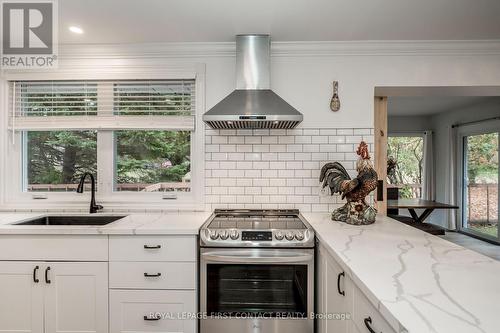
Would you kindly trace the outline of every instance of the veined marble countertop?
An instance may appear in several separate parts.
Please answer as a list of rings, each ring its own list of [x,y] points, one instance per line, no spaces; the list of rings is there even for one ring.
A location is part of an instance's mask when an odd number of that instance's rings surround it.
[[[170,234],[183,235],[190,234],[194,235],[198,234],[200,226],[210,217],[211,212],[185,212],[147,213],[109,213],[98,213],[94,215],[102,215],[127,216],[121,219],[103,226],[77,226],[73,225],[63,226],[16,225],[12,223],[21,222],[49,215],[87,215],[80,213],[9,213],[5,212],[0,214],[0,234],[106,234],[127,235],[131,234],[146,235],[166,235]]]
[[[388,218],[379,218],[375,224],[366,226],[354,226],[332,221],[329,214],[303,213],[303,215],[313,227],[319,240],[352,278],[355,283],[365,294],[393,328],[398,332],[406,330],[411,333],[500,333],[500,262],[442,239]]]

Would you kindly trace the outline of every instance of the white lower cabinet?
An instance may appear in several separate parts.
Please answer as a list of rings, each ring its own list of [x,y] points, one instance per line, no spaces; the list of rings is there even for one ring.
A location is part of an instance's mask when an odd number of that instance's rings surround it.
[[[108,333],[108,278],[107,263],[103,262],[0,262],[0,332],[41,332],[54,333],[58,332],[73,333]]]
[[[50,270],[47,275],[50,282],[46,287],[45,294],[45,303],[46,333],[56,333],[93,333],[108,332],[108,272],[107,263],[96,262],[88,263],[59,262],[61,263],[47,263]]]
[[[195,290],[110,290],[110,331],[115,333],[128,332],[140,333],[145,332],[160,332],[165,333],[196,332],[197,320],[189,316],[194,315],[190,311],[196,308],[196,303],[197,299]]]
[[[197,269],[196,236],[110,236],[109,242],[110,292],[110,304],[109,309],[110,333],[134,333],[151,332],[174,333],[195,333],[197,329],[197,319],[193,317],[198,309],[197,304],[196,277]]]
[[[2,261],[0,264],[0,332],[5,332],[42,333],[44,330],[44,287],[35,282],[36,274],[40,274],[40,269],[41,263],[35,262],[8,262]]]
[[[395,333],[391,326],[387,323],[379,312],[366,297],[363,293],[353,282],[349,274],[342,269],[340,264],[335,261],[325,248],[320,244],[318,250],[317,265],[317,302],[318,314],[331,317],[317,320],[317,327],[318,333]],[[342,317],[337,317],[344,314],[350,317],[346,320],[342,320]]]
[[[343,333],[347,332],[352,314],[353,298],[353,285],[351,279],[331,257],[322,246],[318,252],[318,305],[319,313],[325,318],[318,320],[318,327],[319,333]]]

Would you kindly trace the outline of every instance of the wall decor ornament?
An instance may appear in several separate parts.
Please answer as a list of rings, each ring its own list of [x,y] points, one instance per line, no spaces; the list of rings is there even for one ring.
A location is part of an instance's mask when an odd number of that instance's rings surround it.
[[[373,167],[368,150],[368,145],[362,140],[356,152],[359,157],[356,163],[356,170],[358,174],[354,179],[351,179],[345,168],[338,162],[328,163],[323,166],[320,173],[320,180],[323,188],[328,186],[332,195],[337,193],[341,194],[342,199],[346,199],[347,203],[341,207],[333,211],[332,216],[332,220],[339,221],[355,225],[362,225],[371,224],[375,222],[377,211],[375,208],[366,203],[365,199],[371,192],[377,188],[377,174]]]
[[[338,81],[333,81],[333,95],[330,102],[330,109],[335,112],[340,110],[340,100],[338,94]]]

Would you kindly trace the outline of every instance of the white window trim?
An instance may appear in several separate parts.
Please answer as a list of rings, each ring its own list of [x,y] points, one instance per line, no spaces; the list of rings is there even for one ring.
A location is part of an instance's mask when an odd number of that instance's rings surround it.
[[[195,111],[195,128],[191,136],[191,193],[178,193],[178,199],[163,199],[163,193],[113,192],[114,170],[114,147],[112,131],[98,131],[98,146],[97,157],[99,190],[96,194],[96,201],[105,207],[105,211],[124,211],[197,210],[204,210],[204,179],[205,175],[204,168],[204,125],[201,117],[205,110],[205,64],[189,64],[173,65],[168,68],[154,66],[132,67],[128,70],[123,68],[105,73],[106,77],[102,77],[102,70],[86,68],[73,72],[66,72],[7,73],[0,80],[0,99],[3,111],[0,117],[0,210],[80,210],[84,211],[88,210],[90,199],[90,193],[79,194],[73,193],[38,192],[36,193],[23,191],[22,134],[8,129],[9,116],[9,80],[62,80],[66,79],[79,80],[121,80],[142,79],[146,80],[163,79],[195,79],[196,98]],[[47,193],[47,199],[35,199],[34,194]],[[91,73],[98,73],[94,77]],[[60,129],[65,129],[62,124]]]

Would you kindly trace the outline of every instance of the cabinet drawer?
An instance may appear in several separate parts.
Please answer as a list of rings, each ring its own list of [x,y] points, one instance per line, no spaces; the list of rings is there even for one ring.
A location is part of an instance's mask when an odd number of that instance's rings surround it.
[[[108,240],[107,236],[84,235],[0,235],[0,260],[19,260],[66,261],[108,261]]]
[[[185,261],[196,262],[196,236],[141,236],[135,235],[133,236],[110,236],[109,243],[109,261]]]
[[[109,266],[110,282],[110,288],[137,289],[195,289],[196,279],[196,263],[192,262],[110,262]]]
[[[354,302],[353,306],[354,310],[353,319],[355,324],[360,332],[365,333],[370,333],[365,323],[365,318],[371,318],[371,324],[369,324],[375,332],[388,333],[396,333],[392,328],[385,320],[379,312],[370,302],[366,297],[359,289],[360,288],[354,287]]]
[[[154,291],[144,290],[138,291],[110,290],[110,332],[116,333],[121,332],[132,332],[136,333],[147,332],[160,332],[169,333],[171,332],[196,333],[196,320],[191,316],[197,311],[196,306],[196,295],[195,291]],[[163,314],[159,320],[149,321],[144,319],[144,315],[149,318],[159,314]]]

